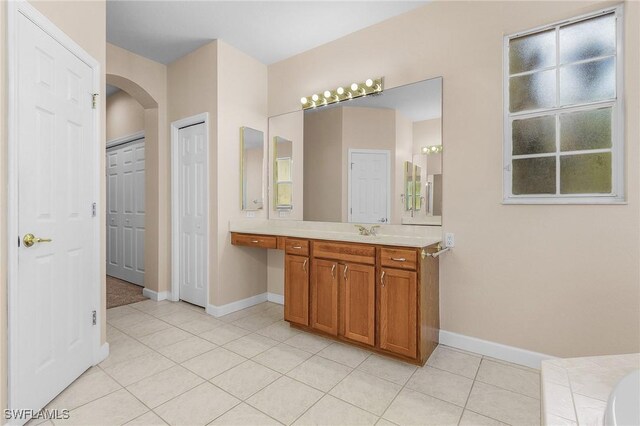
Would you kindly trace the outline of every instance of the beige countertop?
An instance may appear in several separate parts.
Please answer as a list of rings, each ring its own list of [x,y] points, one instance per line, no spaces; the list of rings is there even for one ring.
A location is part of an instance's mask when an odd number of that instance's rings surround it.
[[[542,362],[541,374],[542,396],[542,425],[602,425],[608,398],[612,390],[618,381],[634,370],[640,368],[640,354],[633,354],[602,356],[548,360]]]
[[[354,224],[342,223],[320,222],[280,220],[241,220],[230,222],[230,232],[293,237],[323,240],[363,243],[418,248],[426,247],[442,241],[441,227],[437,226],[432,227],[399,225],[381,225],[376,236],[364,236],[359,234]],[[370,228],[372,224],[364,224],[365,227]]]

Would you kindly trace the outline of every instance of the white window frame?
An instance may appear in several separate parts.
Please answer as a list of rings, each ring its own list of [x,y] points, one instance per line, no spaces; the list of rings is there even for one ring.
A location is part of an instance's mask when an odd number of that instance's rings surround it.
[[[625,204],[625,166],[624,149],[625,142],[624,133],[624,55],[623,4],[614,6],[566,20],[505,36],[503,46],[503,110],[504,114],[503,161],[503,204]],[[559,101],[556,107],[524,111],[513,114],[509,112],[509,43],[512,39],[556,28],[556,38],[560,27],[610,13],[614,13],[616,18],[616,99],[574,105],[560,106]],[[612,107],[612,192],[608,194],[559,194],[560,180],[559,161],[556,162],[556,182],[557,194],[536,194],[514,195],[512,191],[512,136],[511,121],[515,119],[532,118],[559,112],[570,112],[596,108],[593,107]],[[559,76],[556,75],[556,96],[560,97],[559,90]],[[561,67],[558,59],[554,67],[558,74]],[[556,147],[559,143],[560,132],[556,132]],[[549,156],[559,156],[557,152],[549,153]],[[530,157],[544,157],[544,155],[535,154]],[[600,150],[589,150],[589,152],[597,152]],[[519,159],[527,156],[518,156]],[[556,43],[556,55],[558,47]]]

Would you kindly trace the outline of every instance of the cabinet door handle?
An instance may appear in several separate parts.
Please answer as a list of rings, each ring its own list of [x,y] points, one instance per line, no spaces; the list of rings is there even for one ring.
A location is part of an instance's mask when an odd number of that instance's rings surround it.
[[[344,265],[344,269],[343,276],[344,280],[347,280],[347,277],[348,265]]]
[[[381,286],[384,287],[385,287],[384,279],[386,271],[382,271],[381,278]]]
[[[308,260],[309,259],[305,259],[303,264],[303,268],[304,272],[307,272],[307,268],[306,267]]]
[[[333,264],[331,271],[332,278],[336,279],[335,278],[335,271],[337,264]]]
[[[302,249],[302,247],[300,246],[294,246],[291,248],[296,249]]]
[[[406,260],[407,259],[402,257],[400,258],[396,258],[392,257],[391,260],[399,262],[405,262]]]
[[[259,243],[259,240],[253,240],[250,242],[255,243]]]

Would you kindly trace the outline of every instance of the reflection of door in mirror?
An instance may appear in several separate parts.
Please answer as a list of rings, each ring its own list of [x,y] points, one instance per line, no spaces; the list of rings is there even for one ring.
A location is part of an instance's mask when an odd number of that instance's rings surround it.
[[[276,210],[290,210],[293,208],[292,189],[293,184],[292,179],[292,142],[277,135],[274,139],[274,202]]]
[[[389,198],[390,190],[390,152],[385,150],[349,149],[349,162],[350,166],[348,178],[349,182],[349,222],[366,223],[387,223],[390,215],[390,202]]]
[[[412,161],[404,161],[404,203],[405,211],[412,211],[414,203],[413,200],[413,193],[414,189],[413,178],[413,173],[414,169]]]
[[[264,137],[263,132],[246,127],[241,127],[241,180],[242,210],[250,211],[263,209],[264,201],[263,170],[264,158]]]
[[[413,182],[414,190],[413,195],[414,193],[414,211],[419,213],[422,209],[422,202],[424,198],[422,191],[422,180],[421,176],[422,170],[419,165],[415,164],[414,167],[414,171],[413,175],[414,177]]]

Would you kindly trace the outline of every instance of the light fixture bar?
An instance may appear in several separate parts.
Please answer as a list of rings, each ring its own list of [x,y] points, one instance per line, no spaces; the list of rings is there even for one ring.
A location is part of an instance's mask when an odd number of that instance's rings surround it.
[[[368,79],[364,82],[360,83],[353,83],[345,87],[339,87],[333,90],[327,90],[313,94],[309,96],[303,97],[300,100],[303,110],[325,106],[331,104],[353,99],[360,97],[381,93],[384,89],[384,76],[376,79]]]
[[[429,155],[439,153],[443,152],[442,151],[442,145],[432,145],[430,146],[423,146],[421,150],[423,154]]]

